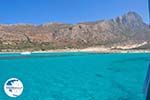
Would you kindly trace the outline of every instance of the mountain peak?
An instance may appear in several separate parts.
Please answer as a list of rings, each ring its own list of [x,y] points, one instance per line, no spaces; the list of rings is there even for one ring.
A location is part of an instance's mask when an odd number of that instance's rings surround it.
[[[125,14],[126,15],[130,15],[137,16],[141,16],[139,14],[133,11],[130,11]]]
[[[136,20],[143,22],[142,18],[138,13],[134,12],[129,12],[123,16],[127,17],[129,20],[135,20],[138,21]]]
[[[118,23],[128,26],[133,27],[137,27],[143,25],[143,21],[141,16],[135,12],[129,12],[127,13],[122,16],[117,17],[116,20]]]

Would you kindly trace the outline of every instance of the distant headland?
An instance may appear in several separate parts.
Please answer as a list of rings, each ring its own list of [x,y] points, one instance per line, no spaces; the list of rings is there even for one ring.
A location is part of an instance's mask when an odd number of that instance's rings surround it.
[[[1,24],[0,27],[0,52],[13,52],[32,51],[30,52],[37,51],[70,51],[97,51],[101,52],[126,51],[150,51],[150,30],[147,24],[143,22],[143,21],[140,15],[139,15],[135,12],[128,12],[128,13],[110,20],[103,20],[92,22],[87,22],[75,24],[53,23],[49,23],[40,25],[20,24],[15,24],[7,25]]]

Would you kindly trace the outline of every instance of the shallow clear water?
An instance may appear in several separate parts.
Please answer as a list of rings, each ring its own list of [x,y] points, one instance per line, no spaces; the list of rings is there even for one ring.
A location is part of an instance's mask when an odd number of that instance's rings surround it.
[[[145,100],[142,92],[144,81],[145,76],[148,65],[150,61],[150,54],[107,54],[85,53],[49,53],[45,54],[33,54],[29,56],[22,56],[19,54],[1,54],[0,57],[0,100]],[[9,97],[4,93],[3,86],[6,80],[13,77],[19,78],[24,84],[24,89],[23,94],[19,97],[13,99]]]

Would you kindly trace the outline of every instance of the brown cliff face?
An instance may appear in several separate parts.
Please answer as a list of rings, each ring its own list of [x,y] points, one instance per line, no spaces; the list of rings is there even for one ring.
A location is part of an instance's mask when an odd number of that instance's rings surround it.
[[[11,49],[18,50],[42,50],[66,48],[83,48],[91,46],[99,46],[103,45],[109,47],[116,44],[127,43],[130,41],[137,42],[137,43],[150,40],[150,30],[147,25],[143,22],[141,17],[137,14],[134,12],[129,12],[129,13],[111,20],[105,20],[93,22],[81,23],[75,25],[67,24],[56,23],[39,25],[40,26],[28,25],[0,25],[0,49],[1,51],[7,49],[7,50]]]

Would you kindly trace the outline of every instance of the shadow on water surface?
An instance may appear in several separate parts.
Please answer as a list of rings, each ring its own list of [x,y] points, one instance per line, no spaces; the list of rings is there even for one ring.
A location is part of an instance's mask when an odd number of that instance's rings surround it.
[[[133,100],[134,94],[123,85],[115,80],[111,80],[112,86],[120,90],[122,92],[126,94],[124,95],[119,97],[118,100]]]

